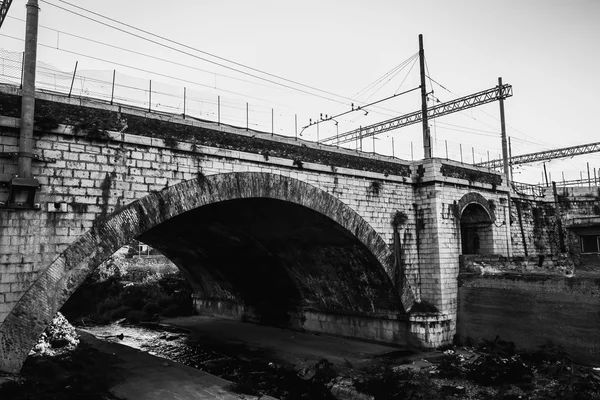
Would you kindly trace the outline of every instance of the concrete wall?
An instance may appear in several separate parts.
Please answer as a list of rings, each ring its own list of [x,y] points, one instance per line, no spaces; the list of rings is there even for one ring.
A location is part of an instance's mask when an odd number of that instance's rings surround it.
[[[457,334],[463,343],[472,343],[484,339],[492,340],[497,336],[506,341],[514,342],[518,349],[534,351],[540,346],[549,342],[563,346],[565,350],[576,362],[597,365],[600,361],[600,278],[593,279],[577,277],[565,277],[547,274],[515,273],[494,275],[468,274],[461,276],[458,297],[459,301]]]
[[[409,341],[409,328],[408,317],[404,315],[375,313],[359,315],[355,313],[349,314],[319,312],[314,310],[304,310],[289,314],[289,321],[285,327],[308,332],[321,333],[343,337],[353,338],[396,345],[405,344]],[[197,313],[201,315],[216,316],[241,321],[261,323],[260,316],[253,308],[235,302],[219,300],[210,300],[194,297],[194,306]]]
[[[600,265],[598,254],[580,254],[579,232],[590,231],[600,233],[598,188],[558,188],[558,213],[551,190],[542,198],[533,198],[525,196],[513,196],[512,202],[510,231],[512,248],[511,257],[495,255],[461,257],[458,292],[457,336],[463,343],[495,338],[498,334],[501,339],[515,342],[519,348],[534,351],[541,345],[551,342],[562,346],[578,362],[599,364],[600,359]],[[564,252],[560,248],[560,234],[563,238]]]

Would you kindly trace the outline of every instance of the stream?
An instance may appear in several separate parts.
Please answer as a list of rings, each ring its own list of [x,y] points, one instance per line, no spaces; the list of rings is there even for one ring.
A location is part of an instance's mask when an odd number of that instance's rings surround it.
[[[332,366],[325,360],[319,362],[315,367],[316,374],[310,373],[310,379],[302,378],[295,369],[293,365],[274,359],[273,355],[267,350],[252,349],[242,344],[224,344],[204,336],[192,334],[186,330],[166,325],[150,326],[124,325],[116,322],[109,325],[97,326],[81,326],[77,328],[101,339],[111,341],[144,351],[157,356],[201,370],[233,382],[231,390],[242,394],[259,395],[265,394],[281,399],[333,399],[332,394],[326,385],[336,374]]]

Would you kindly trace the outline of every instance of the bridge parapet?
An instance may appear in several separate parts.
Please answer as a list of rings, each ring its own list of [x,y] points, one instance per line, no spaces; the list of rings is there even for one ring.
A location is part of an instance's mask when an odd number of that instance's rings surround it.
[[[201,120],[187,118],[177,115],[152,112],[129,106],[112,105],[102,101],[68,97],[63,95],[38,93],[36,103],[36,122],[39,129],[56,131],[57,127],[62,132],[95,139],[108,139],[115,138],[115,133],[161,139],[166,146],[176,148],[182,143],[187,143],[193,148],[200,146],[258,154],[266,160],[272,157],[291,159],[300,167],[305,163],[316,163],[328,166],[333,170],[343,168],[380,173],[386,175],[394,175],[407,178],[411,176],[410,162],[386,156],[323,145],[308,141]],[[0,85],[0,114],[6,117],[19,118],[20,91],[17,87]]]

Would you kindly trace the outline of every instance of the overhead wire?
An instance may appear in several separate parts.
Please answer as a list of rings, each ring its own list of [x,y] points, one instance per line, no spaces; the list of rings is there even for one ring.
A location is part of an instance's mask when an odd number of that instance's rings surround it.
[[[395,71],[393,75],[388,78],[384,83],[383,80],[377,84],[380,86],[368,96],[367,97],[364,101],[365,102],[369,101],[376,93],[380,91],[383,87],[397,76],[416,56],[417,55],[413,55],[402,63],[402,67]],[[400,90],[399,89],[394,92],[396,93]]]
[[[214,89],[212,86],[205,84],[157,72],[137,67],[132,66],[114,61],[77,52],[65,49],[56,49],[55,47],[41,43],[37,45],[44,47],[75,55],[110,64],[127,68],[141,72],[148,73],[157,76],[163,77],[181,82],[187,83],[198,86]],[[245,97],[245,98],[278,104],[286,107],[290,107],[284,104],[261,98],[225,89],[218,89],[219,91]],[[24,39],[17,37],[0,33],[0,36],[7,37],[15,40],[24,41]]]
[[[358,92],[352,97],[358,98],[364,93],[368,92],[371,88],[375,86],[384,80],[399,69],[401,69],[404,65],[412,60],[418,53],[416,53],[411,56],[396,66],[374,81],[369,84]]]
[[[323,93],[348,100],[352,100],[352,99],[308,85],[289,79],[237,62],[199,49],[171,39],[117,20],[77,5],[64,0],[58,0],[61,2],[83,11],[87,12],[91,14],[119,24],[165,41],[212,57],[217,59],[223,61],[275,78]],[[84,17],[89,18],[73,11],[57,6],[45,0],[40,0],[43,2]],[[102,22],[94,20],[95,21],[104,24]],[[112,28],[121,30],[115,27]],[[150,40],[148,39],[142,38],[145,40]]]
[[[68,36],[87,41],[104,46],[142,56],[148,58],[178,66],[209,74],[243,82],[268,87],[275,87],[275,86],[240,78],[222,74],[216,72],[203,69],[187,64],[180,63],[175,61],[159,57],[127,48],[118,46],[105,42],[89,38],[64,31],[43,25],[39,24],[40,27],[49,30]],[[26,20],[11,16],[7,16],[9,18],[23,22]],[[56,49],[60,49],[58,45],[57,45]]]
[[[222,57],[168,38],[109,17],[69,2],[64,0],[58,0],[61,2],[78,9],[127,27],[165,41],[212,57],[232,64],[241,67],[287,82],[349,101],[358,101],[355,99],[324,90],[289,79]],[[312,95],[331,101],[346,104],[340,101],[311,93],[261,77],[209,60],[188,53],[156,41],[148,39],[98,20],[89,17],[49,2],[45,0],[40,1],[66,11],[109,27],[150,42],[214,64],[226,68],[278,85],[307,94]]]
[[[240,73],[292,90],[321,98],[325,100],[347,105],[347,102],[334,99],[313,93],[262,77],[210,60],[204,58],[159,42],[141,36],[134,33],[106,23],[74,11],[52,3],[46,0],[40,0],[44,3],[86,19],[149,42],[216,65]],[[331,95],[349,101],[354,101],[358,102],[358,100],[319,89],[315,87],[307,85],[263,71],[248,66],[201,50],[167,38],[103,15],[68,2],[67,1],[59,0],[64,3],[76,8],[111,21],[160,39],[216,58],[269,76],[323,93]],[[390,115],[376,109],[384,110],[388,112],[395,112],[379,106],[373,111],[388,116]]]
[[[314,93],[263,77],[208,59],[157,41],[153,40],[106,23],[74,11],[49,2],[46,0],[39,1],[57,8],[121,32],[169,49],[189,56],[236,72],[280,86],[284,87],[288,89],[334,102],[342,104],[347,104],[347,102]],[[302,84],[299,84],[284,78],[277,77],[277,79],[292,82],[301,86],[347,100],[351,99]],[[147,34],[172,42],[184,47],[190,47],[151,33]],[[130,25],[102,16],[102,17],[130,27]],[[132,29],[136,29],[146,33],[148,32],[138,28],[132,27]],[[274,75],[260,71],[265,75],[274,76]],[[95,15],[101,15],[87,10],[85,10]],[[205,53],[195,48],[194,51]],[[74,6],[84,10],[82,7]],[[73,4],[65,2],[70,5]],[[227,61],[236,64],[234,62]]]

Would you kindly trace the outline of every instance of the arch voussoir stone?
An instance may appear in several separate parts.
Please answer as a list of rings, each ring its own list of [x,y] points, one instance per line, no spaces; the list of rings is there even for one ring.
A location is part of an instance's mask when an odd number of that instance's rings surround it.
[[[470,204],[477,204],[481,206],[488,214],[492,223],[496,220],[495,213],[491,206],[489,201],[485,197],[479,193],[475,192],[470,192],[461,197],[461,198],[457,203],[457,214],[459,219],[466,207]]]
[[[295,203],[311,209],[328,217],[355,235],[376,258],[389,278],[392,270],[393,255],[386,243],[364,219],[343,202],[319,188],[298,180],[280,175],[265,173],[241,172],[204,176],[168,187],[159,192],[154,192],[106,217],[97,220],[92,228],[75,241],[49,265],[41,271],[37,279],[24,294],[0,326],[0,371],[18,372],[29,352],[42,332],[62,305],[98,265],[109,257],[117,250],[150,229],[176,216],[204,205],[228,200],[257,197],[266,197]]]

